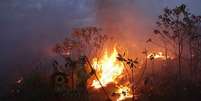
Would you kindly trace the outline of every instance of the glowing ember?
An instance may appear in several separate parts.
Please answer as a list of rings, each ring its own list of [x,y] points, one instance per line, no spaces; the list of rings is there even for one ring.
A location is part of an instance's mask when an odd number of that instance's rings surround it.
[[[117,79],[120,79],[122,75],[124,67],[123,63],[119,62],[116,58],[118,54],[116,49],[114,48],[112,53],[111,54],[111,55],[108,54],[108,50],[107,52],[106,50],[103,56],[99,61],[95,57],[93,60],[93,64],[92,64],[94,69],[95,69],[100,81],[101,82],[103,86],[105,86],[110,83],[114,83],[115,84],[117,83]],[[100,88],[101,86],[97,80],[93,80],[92,85],[95,88]]]
[[[126,99],[131,98],[133,97],[131,89],[127,86],[123,86],[119,87],[119,88],[116,93],[118,93],[120,95],[118,99],[117,100],[117,101],[121,101]]]
[[[159,53],[151,53],[146,57],[150,59],[152,58],[155,59],[160,59],[165,60],[166,58],[166,56],[161,52],[157,52]],[[168,59],[172,59],[172,57],[168,56],[167,57]]]
[[[19,84],[23,82],[23,78],[21,76],[17,81],[16,79],[16,83]]]

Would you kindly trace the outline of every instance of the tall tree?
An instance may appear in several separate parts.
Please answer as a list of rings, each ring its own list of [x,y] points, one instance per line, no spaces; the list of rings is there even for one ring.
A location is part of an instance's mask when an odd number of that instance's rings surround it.
[[[184,44],[189,43],[190,57],[191,59],[193,55],[192,50],[192,46],[191,48],[192,42],[191,44],[193,37],[194,37],[198,34],[196,34],[196,29],[199,24],[200,20],[200,16],[196,16],[192,14],[186,9],[186,5],[183,4],[178,6],[177,7],[172,9],[168,8],[165,8],[163,13],[160,15],[159,15],[157,23],[156,21],[157,27],[158,28],[154,30],[154,33],[158,35],[166,41],[166,43],[170,44],[171,48],[176,49],[175,52],[177,54],[178,60],[178,77],[179,81],[181,79],[182,71],[182,60],[183,54]],[[191,62],[192,63],[192,59]],[[190,65],[192,66],[192,64]]]

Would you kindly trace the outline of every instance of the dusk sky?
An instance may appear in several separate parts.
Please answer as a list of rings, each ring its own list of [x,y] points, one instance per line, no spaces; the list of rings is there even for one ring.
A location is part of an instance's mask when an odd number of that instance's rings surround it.
[[[201,8],[201,0],[1,0],[0,3],[0,47],[1,45],[0,54],[0,71],[5,74],[20,67],[26,67],[26,65],[34,62],[41,58],[51,56],[51,49],[56,43],[61,41],[71,32],[72,28],[86,26],[97,26],[103,28],[106,32],[114,34],[120,34],[120,36],[124,38],[128,38],[130,42],[137,43],[133,46],[138,47],[138,43],[134,41],[140,41],[145,40],[145,36],[152,32],[152,28],[158,16],[164,7],[174,7],[179,4],[183,3],[187,5],[191,12],[197,14],[201,14],[200,10]],[[134,38],[130,40],[130,34]]]

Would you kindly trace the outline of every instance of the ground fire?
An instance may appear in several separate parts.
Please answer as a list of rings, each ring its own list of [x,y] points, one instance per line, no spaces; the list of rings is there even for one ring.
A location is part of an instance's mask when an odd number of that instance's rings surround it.
[[[132,93],[131,88],[130,88],[127,86],[123,86],[119,87],[116,93],[118,93],[120,95],[118,99],[117,100],[117,101],[121,101],[126,99],[131,98],[133,97]]]
[[[129,81],[121,82],[120,81],[127,76],[125,72],[125,67],[123,63],[117,60],[118,53],[116,48],[114,47],[111,53],[106,49],[104,52],[103,56],[100,57],[100,59],[96,58],[93,59],[92,64],[93,68],[94,68],[99,79],[99,80],[94,79],[93,81],[92,79],[92,84],[89,86],[91,86],[95,89],[100,89],[101,87],[100,83],[98,82],[100,81],[102,85],[104,87],[105,87],[109,84],[113,84],[115,85],[117,89],[114,93],[118,95],[117,101],[121,101],[126,99],[128,98],[132,98],[132,92],[131,87]]]
[[[124,67],[123,63],[118,62],[116,58],[118,53],[116,49],[115,48],[111,54],[109,54],[107,50],[105,52],[103,56],[98,62],[98,59],[96,58],[93,59],[93,66],[95,70],[96,70],[100,80],[103,85],[104,86],[105,86],[109,83],[117,83],[117,79],[120,79],[122,76],[123,71]],[[93,80],[93,82],[92,86],[94,86],[96,88],[100,88],[100,86],[97,80]]]
[[[156,53],[152,53],[148,54],[147,58],[152,59],[150,58],[155,59],[160,59],[164,60],[168,59],[172,59],[174,58],[168,55],[167,56],[162,52],[154,52]]]

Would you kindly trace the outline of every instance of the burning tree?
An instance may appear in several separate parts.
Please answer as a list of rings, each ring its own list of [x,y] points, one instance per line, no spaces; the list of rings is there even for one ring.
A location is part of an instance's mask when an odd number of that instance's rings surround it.
[[[53,49],[54,52],[58,54],[65,59],[65,68],[68,69],[70,68],[71,74],[71,83],[72,89],[77,89],[81,91],[75,92],[76,93],[88,94],[86,89],[87,85],[87,81],[91,75],[95,73],[93,68],[91,68],[91,73],[88,74],[88,71],[86,71],[85,65],[87,61],[90,64],[88,61],[91,57],[96,56],[99,50],[100,51],[103,46],[103,43],[107,40],[107,36],[104,34],[99,32],[101,30],[95,27],[87,27],[83,28],[78,28],[74,29],[73,34],[72,32],[68,38],[67,38],[61,43],[56,44],[56,45]],[[76,81],[75,80],[75,74],[77,79]],[[74,82],[78,81],[78,84]],[[86,95],[82,97],[85,97],[89,95]],[[58,71],[58,69],[55,70]],[[76,75],[75,73],[76,71]]]
[[[109,47],[104,45],[110,38],[104,34],[99,32],[101,30],[94,27],[89,27],[85,28],[81,28],[75,29],[73,33],[71,33],[70,37],[66,39],[61,43],[56,45],[53,51],[57,53],[66,60],[66,67],[70,67],[71,69],[71,77],[72,85],[76,85],[74,80],[74,75],[77,75],[77,78],[81,77],[82,80],[75,80],[78,81],[83,81],[84,79],[84,83],[81,84],[85,86],[86,89],[87,81],[91,81],[92,82],[87,85],[89,86],[96,90],[97,89],[101,88],[108,99],[111,99],[112,94],[111,94],[107,91],[106,87],[111,84],[115,86],[111,89],[115,89],[116,90],[112,93],[117,95],[118,96],[117,101],[128,99],[126,98],[134,98],[134,81],[134,76],[131,76],[132,80],[123,80],[126,75],[125,74],[125,66],[123,62],[124,62],[129,66],[131,71],[132,71],[132,75],[134,74],[134,68],[136,67],[137,61],[138,60],[127,59],[124,61],[118,61],[120,58],[118,54],[118,51],[115,44],[111,51],[109,51]],[[87,74],[88,71],[86,71],[82,72],[82,76],[79,76],[80,72],[76,72],[77,70],[76,64],[81,64],[80,59],[75,60],[72,59],[78,57],[84,57],[83,61],[85,61],[81,68],[84,67],[89,67],[91,71],[90,76],[83,76],[83,74]],[[112,44],[110,39],[108,44]]]
[[[93,62],[92,67],[96,70],[97,76],[98,79],[99,77],[99,80],[94,80],[93,78],[91,86],[95,89],[98,89],[102,87],[106,87],[111,84],[115,86],[111,88],[116,90],[112,92],[113,93],[108,95],[114,96],[118,96],[117,101],[126,100],[124,99],[132,98],[134,93],[133,93],[131,88],[133,85],[133,83],[129,80],[124,80],[126,76],[128,76],[129,75],[125,72],[126,68],[124,67],[126,67],[122,61],[119,61],[120,58],[117,50],[116,47],[114,47],[111,52],[111,53],[107,50],[104,51],[102,57],[101,55],[100,59],[94,58],[92,64]],[[101,82],[102,85],[101,86],[99,82]],[[130,74],[129,76],[131,77]],[[121,58],[123,58],[122,56]]]

